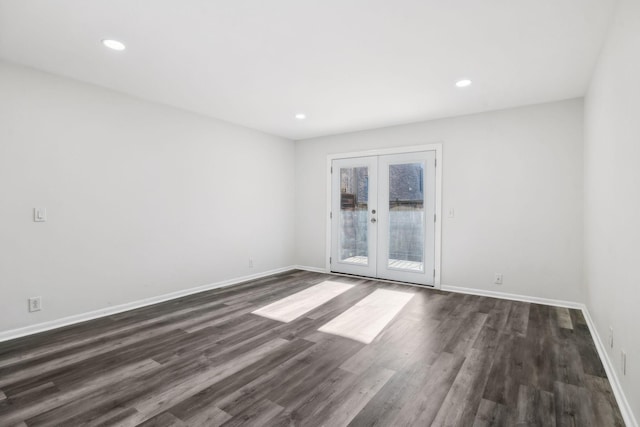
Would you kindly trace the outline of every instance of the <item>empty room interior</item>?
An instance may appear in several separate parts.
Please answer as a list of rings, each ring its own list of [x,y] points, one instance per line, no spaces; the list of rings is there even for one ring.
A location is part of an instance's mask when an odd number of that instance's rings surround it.
[[[638,427],[640,418],[640,119],[640,2],[636,0],[271,0],[0,0],[0,426],[621,426]]]

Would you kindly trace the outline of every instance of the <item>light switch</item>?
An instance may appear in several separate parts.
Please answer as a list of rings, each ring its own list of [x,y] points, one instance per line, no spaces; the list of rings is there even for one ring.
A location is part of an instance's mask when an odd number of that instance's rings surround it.
[[[454,218],[455,216],[455,212],[454,208],[450,208],[448,212],[448,217],[450,218]]]
[[[47,215],[46,208],[34,208],[34,222],[45,222],[47,219]]]

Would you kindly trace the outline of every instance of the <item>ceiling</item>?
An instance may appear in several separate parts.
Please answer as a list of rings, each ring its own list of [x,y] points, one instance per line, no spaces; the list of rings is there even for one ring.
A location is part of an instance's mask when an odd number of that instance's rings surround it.
[[[139,0],[0,0],[0,58],[203,114],[284,137],[298,139],[571,98],[584,95],[616,1],[610,0]],[[101,39],[114,38],[127,44],[126,51],[116,52],[102,46]],[[471,78],[473,85],[463,90],[454,86],[456,79]],[[295,120],[296,113],[306,113],[307,120]]]

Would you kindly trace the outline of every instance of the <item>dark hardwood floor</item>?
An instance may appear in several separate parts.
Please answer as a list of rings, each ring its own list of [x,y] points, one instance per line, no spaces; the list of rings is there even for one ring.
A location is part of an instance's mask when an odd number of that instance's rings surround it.
[[[54,426],[105,425],[184,426],[247,425],[360,426],[624,426],[610,386],[581,312],[576,310],[437,291],[428,289],[299,271],[294,271],[212,291],[0,344],[0,425]],[[369,345],[316,330],[377,289],[404,290],[416,295]],[[355,284],[352,288],[288,324],[251,314],[253,310],[326,280]]]

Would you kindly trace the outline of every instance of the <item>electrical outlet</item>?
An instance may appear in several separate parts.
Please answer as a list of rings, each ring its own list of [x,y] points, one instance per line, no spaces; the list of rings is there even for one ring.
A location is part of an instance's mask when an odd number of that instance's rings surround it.
[[[626,375],[626,352],[623,350],[621,350],[621,371],[623,375]]]
[[[42,301],[40,296],[36,297],[32,297],[28,299],[28,306],[29,312],[33,312],[40,311],[42,308]]]
[[[503,281],[503,275],[500,273],[495,273],[495,278],[494,283],[498,285],[502,285]]]
[[[614,344],[613,332],[613,328],[611,327],[609,327],[609,342],[610,348],[613,348]]]
[[[249,268],[253,268],[254,266],[253,258],[249,258],[249,262],[248,264]]]

